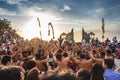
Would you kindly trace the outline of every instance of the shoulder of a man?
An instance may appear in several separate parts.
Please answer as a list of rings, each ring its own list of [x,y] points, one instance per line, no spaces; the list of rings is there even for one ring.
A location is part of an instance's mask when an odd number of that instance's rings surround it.
[[[120,73],[118,73],[118,72],[111,69],[110,70],[106,70],[103,75],[104,75],[105,80],[110,80],[114,79],[115,80],[119,80],[120,78]]]

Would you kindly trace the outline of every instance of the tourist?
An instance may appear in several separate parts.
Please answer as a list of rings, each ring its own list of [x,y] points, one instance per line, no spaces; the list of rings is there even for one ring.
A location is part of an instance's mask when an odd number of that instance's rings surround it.
[[[1,63],[5,66],[10,67],[8,66],[12,66],[12,60],[11,56],[6,55],[5,57],[4,55],[1,61]]]
[[[103,67],[105,71],[103,75],[105,79],[106,80],[120,80],[120,73],[118,73],[118,72],[114,70],[114,65],[115,67],[114,62],[112,59],[104,59],[103,63]]]

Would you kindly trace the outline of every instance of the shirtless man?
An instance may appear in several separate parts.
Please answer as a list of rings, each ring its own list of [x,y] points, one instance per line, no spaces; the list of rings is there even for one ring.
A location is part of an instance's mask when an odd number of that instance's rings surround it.
[[[114,56],[110,55],[109,56],[110,52],[108,54],[108,51],[106,56],[105,52],[100,52],[99,54],[99,58],[95,58],[93,55],[93,54],[92,50],[89,54],[89,55],[91,58],[92,59],[96,62],[102,64],[102,63],[104,60],[105,59],[112,59],[114,62]]]
[[[58,71],[67,71],[67,63],[69,61],[70,58],[70,55],[69,55],[65,57],[66,54],[68,54],[68,53],[63,53],[63,54],[65,54],[65,55],[62,56],[62,52],[61,53],[58,53],[56,54],[56,60],[55,60],[58,63]],[[64,56],[64,57],[63,56]]]
[[[85,54],[81,53],[83,54],[80,54],[80,60],[79,60],[75,58],[72,59],[76,62],[74,63],[77,63],[79,65],[79,69],[84,69],[90,71],[91,71],[92,59],[87,60]]]

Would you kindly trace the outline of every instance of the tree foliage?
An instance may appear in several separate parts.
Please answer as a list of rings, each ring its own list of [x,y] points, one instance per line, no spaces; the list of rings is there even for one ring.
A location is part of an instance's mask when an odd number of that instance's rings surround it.
[[[11,27],[11,21],[8,20],[4,18],[5,19],[0,19],[0,37],[1,41],[7,42],[6,41],[6,40],[10,40],[10,41],[16,38],[20,38],[20,37],[16,32],[16,30]]]

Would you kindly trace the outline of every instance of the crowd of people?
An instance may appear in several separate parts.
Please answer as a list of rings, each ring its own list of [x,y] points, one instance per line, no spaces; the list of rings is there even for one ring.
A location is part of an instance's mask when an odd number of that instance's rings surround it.
[[[120,58],[120,43],[118,42],[116,36],[111,42],[108,38],[105,42],[101,42],[98,40],[93,40],[92,39],[90,43],[71,43],[65,42],[62,45],[57,41],[52,40],[48,42],[37,39],[37,38],[30,41],[26,40],[26,41],[21,38],[15,38],[11,40],[7,37],[12,35],[6,30],[8,29],[4,29],[6,33],[3,33],[3,38],[1,38],[0,45],[0,80],[120,80],[120,68],[116,66],[114,59],[116,58]]]

